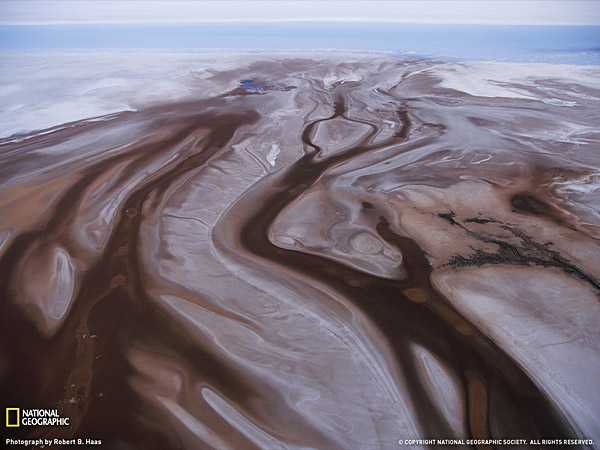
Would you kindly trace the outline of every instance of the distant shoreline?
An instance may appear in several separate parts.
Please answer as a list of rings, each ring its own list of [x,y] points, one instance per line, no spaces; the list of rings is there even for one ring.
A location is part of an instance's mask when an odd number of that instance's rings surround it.
[[[419,24],[386,22],[297,22],[220,22],[165,24],[127,24],[123,23],[47,25],[0,25],[0,52],[10,51],[21,52],[40,51],[88,51],[107,50],[123,52],[139,51],[188,53],[233,51],[241,53],[262,52],[272,53],[310,51],[360,52],[411,55],[436,59],[476,61],[540,62],[585,65],[600,65],[600,26]]]

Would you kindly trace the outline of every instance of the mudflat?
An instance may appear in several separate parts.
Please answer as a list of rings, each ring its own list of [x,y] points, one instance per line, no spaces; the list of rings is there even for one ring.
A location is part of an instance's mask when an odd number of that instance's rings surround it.
[[[119,449],[234,448],[394,449],[407,439],[478,439],[477,448],[489,448],[485,440],[504,439],[517,443],[522,439],[600,439],[600,128],[598,69],[534,64],[460,64],[383,55],[337,55],[241,56],[215,69],[205,59],[202,73],[191,71],[179,86],[152,97],[153,81],[118,99],[101,96],[115,79],[84,91],[101,97],[105,114],[63,120],[36,110],[35,119],[49,127],[38,130],[17,107],[0,118],[12,130],[0,138],[0,395],[6,404],[34,408],[52,407],[71,419],[70,427],[14,431],[19,438],[92,438]]]

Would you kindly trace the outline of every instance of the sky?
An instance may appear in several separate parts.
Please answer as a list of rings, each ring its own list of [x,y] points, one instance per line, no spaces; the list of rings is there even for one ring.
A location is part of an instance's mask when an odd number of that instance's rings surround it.
[[[263,0],[259,1],[249,0],[174,1],[160,0],[141,1],[123,0],[0,0],[0,24],[100,23],[176,23],[309,21],[434,23],[499,24],[591,24],[600,25],[600,0],[387,0]]]

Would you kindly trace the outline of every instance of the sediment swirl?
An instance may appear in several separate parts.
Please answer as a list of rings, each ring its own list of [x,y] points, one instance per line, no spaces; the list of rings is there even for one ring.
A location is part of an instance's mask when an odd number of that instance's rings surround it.
[[[370,57],[352,64],[323,59],[272,58],[213,74],[213,83],[244,79],[240,86],[213,97],[163,104],[0,141],[0,307],[2,400],[23,407],[58,407],[71,421],[70,428],[19,430],[21,437],[99,437],[111,448],[245,448],[394,449],[404,439],[600,439],[599,360],[600,277],[597,227],[586,203],[566,194],[569,184],[592,183],[598,166],[598,141],[591,137],[585,151],[579,142],[548,140],[545,132],[567,121],[591,127],[598,108],[591,100],[572,111],[526,98],[482,98],[442,86],[433,61]],[[528,121],[541,130],[525,135],[518,128]]]

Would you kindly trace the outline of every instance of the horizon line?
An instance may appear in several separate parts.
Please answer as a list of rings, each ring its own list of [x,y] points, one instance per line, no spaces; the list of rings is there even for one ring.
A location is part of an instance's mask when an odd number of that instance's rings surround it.
[[[368,19],[351,17],[331,18],[320,18],[297,18],[257,19],[253,18],[247,19],[243,18],[219,19],[159,20],[155,21],[141,20],[75,20],[53,21],[4,21],[0,18],[0,26],[31,26],[54,25],[165,25],[186,24],[253,23],[259,24],[264,23],[274,24],[279,23],[361,23],[365,24],[372,23],[404,24],[417,25],[475,25],[498,26],[600,26],[600,22],[573,21],[569,22],[522,22],[494,20],[480,21],[460,21],[426,20],[419,21],[407,19]]]

